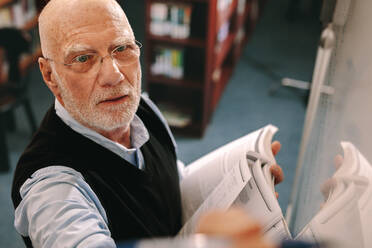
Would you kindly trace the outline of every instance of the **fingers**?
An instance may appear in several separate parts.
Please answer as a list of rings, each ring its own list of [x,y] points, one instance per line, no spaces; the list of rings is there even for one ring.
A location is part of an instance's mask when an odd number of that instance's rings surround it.
[[[284,175],[282,169],[279,165],[273,165],[270,167],[270,171],[272,175],[273,175],[275,179],[274,183],[277,184],[283,181],[284,177]]]
[[[334,161],[334,165],[336,170],[338,170],[341,166],[343,162],[344,159],[342,155],[339,154],[335,156]]]
[[[248,217],[244,211],[236,208],[233,208],[227,211],[212,211],[205,215],[201,217],[199,223],[197,227],[197,232],[212,235],[216,235],[224,237],[232,237],[236,238],[241,237],[248,237],[252,235],[256,235],[261,234],[261,228],[259,224],[255,221]]]
[[[280,150],[281,148],[281,143],[278,141],[274,141],[271,145],[272,152],[275,157]]]
[[[275,192],[275,195],[278,200],[279,196],[278,192]]]
[[[231,248],[244,248],[248,247],[253,248],[273,248],[274,246],[266,241],[263,237],[262,229],[258,222],[250,218],[243,210],[236,208],[232,208],[226,211],[213,211],[208,213],[201,217],[197,229],[197,233],[202,233],[208,235],[220,237],[227,238],[232,241]]]
[[[272,248],[276,247],[269,243],[260,236],[255,236],[257,237],[251,237],[246,239],[242,239],[236,240],[233,244],[232,248]]]
[[[323,195],[324,199],[326,199],[328,198],[331,191],[331,189],[335,188],[335,187],[337,183],[335,179],[333,178],[328,178],[321,186],[320,188],[321,192]]]
[[[273,165],[272,167],[271,165],[270,171],[274,177],[275,179],[274,183],[277,184],[283,181],[284,177],[283,171],[282,171],[281,167],[277,165]],[[276,156],[279,151],[280,151],[281,147],[281,143],[278,141],[274,141],[271,145],[273,155]]]

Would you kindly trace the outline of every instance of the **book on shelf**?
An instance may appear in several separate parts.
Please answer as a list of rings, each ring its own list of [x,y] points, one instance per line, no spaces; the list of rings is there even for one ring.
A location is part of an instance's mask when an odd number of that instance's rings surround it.
[[[227,21],[223,23],[218,31],[217,36],[217,41],[215,45],[215,52],[216,54],[220,53],[222,48],[224,45],[224,40],[225,42],[228,37],[230,32],[230,21]]]
[[[155,58],[153,63],[150,68],[153,75],[160,75],[165,76],[176,79],[181,79],[184,75],[184,49],[171,48],[159,46],[154,48],[154,54]]]
[[[227,37],[229,33],[230,25],[230,21],[228,21],[224,22],[221,26],[222,27],[218,30],[217,37],[217,41],[220,43],[224,41]]]
[[[5,6],[6,7],[0,8],[0,27],[12,27],[21,28],[30,20],[35,17],[37,10],[36,12],[36,7],[33,1],[34,0],[20,0]]]
[[[191,19],[192,5],[188,4],[173,4],[156,2],[151,4],[150,11],[150,30],[151,34],[159,36],[169,36],[176,39],[187,39],[190,35],[190,29]]]
[[[246,5],[246,0],[238,0],[237,9],[237,11],[238,15],[242,15],[244,13]]]
[[[228,9],[231,4],[232,4],[233,0],[218,0],[217,3],[217,9],[218,11],[222,11]]]
[[[258,2],[260,1],[255,0],[253,1],[251,1],[250,6],[250,20],[254,22],[258,20],[259,14],[259,4]]]
[[[12,26],[12,18],[11,9],[9,8],[0,8],[0,28],[4,27],[8,27]]]
[[[0,48],[0,85],[5,82],[7,81],[8,75],[9,65],[5,57],[5,50]]]
[[[244,28],[240,28],[237,32],[236,36],[235,37],[234,43],[236,44],[240,44],[244,38],[245,34],[245,32]]]
[[[286,239],[292,239],[292,235],[289,230],[281,209],[275,196],[274,181],[269,169],[276,162],[271,150],[272,137],[278,129],[274,126],[268,125],[215,150],[187,166],[181,184],[181,194],[183,213],[183,227],[178,236],[185,237],[194,233],[199,217],[205,212],[215,209],[227,209],[233,206],[240,206],[251,216],[259,221],[262,225],[265,237],[277,244]],[[351,143],[341,142],[344,152],[344,159],[341,166],[331,178],[332,183],[327,183],[328,187],[324,192],[326,201],[320,210],[295,238],[297,240],[303,240],[321,244],[325,242],[330,242],[341,248],[345,247],[359,247],[363,248],[372,247],[372,237],[369,225],[372,221],[372,170],[371,165]]]
[[[182,128],[187,126],[191,124],[192,120],[192,114],[190,110],[186,109],[181,109],[176,106],[177,105],[161,102],[157,104],[162,113],[164,117],[167,121],[170,126],[175,127]]]
[[[242,46],[235,46],[234,39],[239,28],[248,29],[254,26],[250,24],[250,5],[253,0],[219,0],[215,1],[203,0],[184,0],[180,1],[168,0],[152,0],[146,2],[146,40],[149,45],[149,53],[146,59],[146,68],[148,73],[147,82],[151,96],[159,101],[171,101],[179,106],[188,105],[179,101],[187,95],[193,95],[187,99],[193,98],[194,103],[192,116],[193,120],[192,125],[186,125],[183,130],[177,129],[177,131],[192,135],[202,136],[213,113],[223,91],[237,63]],[[174,92],[175,97],[167,100],[167,96],[163,93],[164,89]],[[247,31],[245,38],[252,33]]]

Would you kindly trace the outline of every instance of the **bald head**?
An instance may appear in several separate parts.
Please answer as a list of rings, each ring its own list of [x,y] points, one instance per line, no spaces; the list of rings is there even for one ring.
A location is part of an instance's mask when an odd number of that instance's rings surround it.
[[[44,57],[53,58],[57,57],[59,51],[63,50],[62,43],[66,38],[66,36],[72,37],[87,28],[97,25],[105,26],[109,27],[113,25],[116,26],[122,26],[122,28],[126,29],[129,35],[133,36],[133,33],[125,14],[119,4],[114,0],[51,0],[45,7],[39,17],[39,28],[41,48]]]

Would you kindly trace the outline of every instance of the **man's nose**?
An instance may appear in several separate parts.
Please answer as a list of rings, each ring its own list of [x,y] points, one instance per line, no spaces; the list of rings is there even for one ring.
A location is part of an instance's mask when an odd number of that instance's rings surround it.
[[[102,58],[100,71],[99,72],[99,76],[98,80],[99,82],[102,86],[106,86],[115,85],[121,82],[124,78],[124,77],[123,73],[119,70],[118,66],[115,61],[110,56],[106,56],[108,57]]]

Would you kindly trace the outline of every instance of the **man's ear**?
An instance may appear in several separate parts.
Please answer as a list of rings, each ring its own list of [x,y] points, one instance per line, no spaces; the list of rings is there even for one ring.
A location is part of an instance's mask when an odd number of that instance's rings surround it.
[[[50,64],[47,60],[47,59],[40,57],[38,60],[39,66],[43,79],[45,83],[52,92],[57,99],[62,103],[60,89],[55,78],[52,73],[52,68]]]

